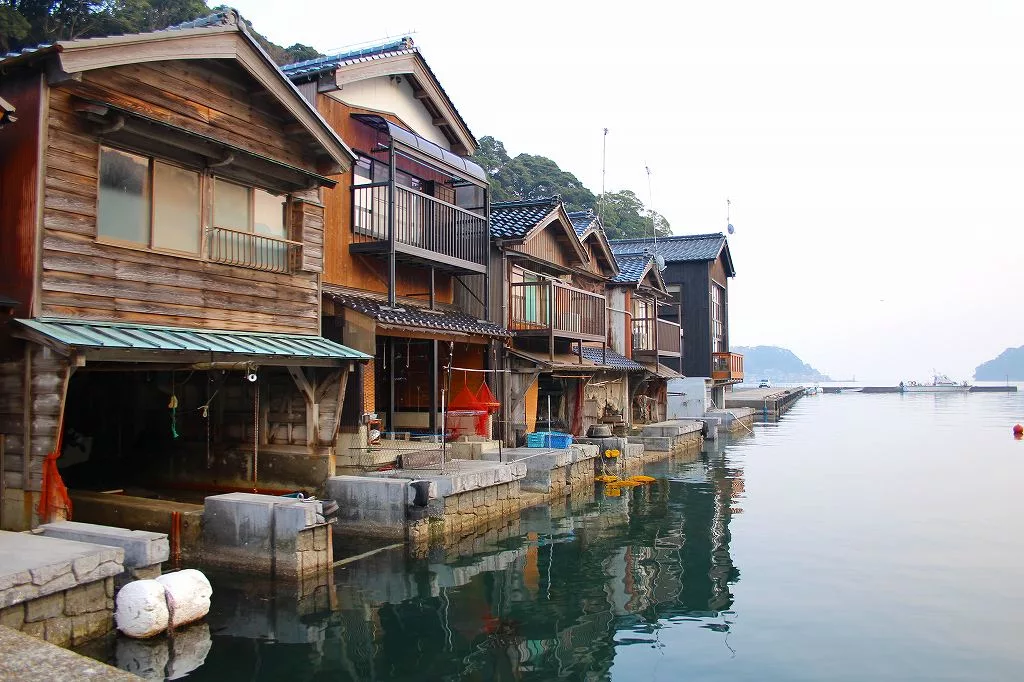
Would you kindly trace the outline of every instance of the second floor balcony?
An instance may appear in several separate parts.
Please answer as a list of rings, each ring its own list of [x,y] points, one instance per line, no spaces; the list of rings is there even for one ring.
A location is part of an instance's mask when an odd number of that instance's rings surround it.
[[[632,348],[634,359],[641,359],[656,362],[658,357],[681,357],[682,351],[682,343],[681,328],[679,324],[659,318],[633,318],[632,323]]]
[[[387,254],[391,246],[391,230],[394,229],[394,247],[398,261],[432,265],[456,272],[481,273],[486,271],[488,248],[487,218],[419,191],[398,185],[394,185],[394,194],[391,200],[389,182],[353,186],[352,191],[352,221],[353,237],[350,249],[354,253]]]
[[[715,381],[726,381],[736,383],[741,382],[744,377],[743,358],[742,354],[723,352],[717,352],[712,354],[712,379]]]
[[[532,336],[593,341],[606,341],[606,300],[604,296],[554,281],[510,283],[508,310],[508,328],[518,336]]]

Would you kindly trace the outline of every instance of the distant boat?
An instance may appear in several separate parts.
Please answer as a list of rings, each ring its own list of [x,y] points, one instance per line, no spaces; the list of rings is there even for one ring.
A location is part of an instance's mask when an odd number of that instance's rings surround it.
[[[931,383],[919,383],[915,381],[905,382],[901,382],[900,387],[903,392],[920,393],[965,393],[970,391],[973,387],[966,382],[958,383],[952,380],[947,376],[943,374],[935,374]]]

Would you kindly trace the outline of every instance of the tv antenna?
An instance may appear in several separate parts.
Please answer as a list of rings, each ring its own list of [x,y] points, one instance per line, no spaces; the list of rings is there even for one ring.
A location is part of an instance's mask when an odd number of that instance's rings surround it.
[[[731,207],[731,199],[727,198],[727,220],[726,218],[727,226],[727,233],[730,235],[734,234],[735,230],[734,226],[731,223],[730,217]]]

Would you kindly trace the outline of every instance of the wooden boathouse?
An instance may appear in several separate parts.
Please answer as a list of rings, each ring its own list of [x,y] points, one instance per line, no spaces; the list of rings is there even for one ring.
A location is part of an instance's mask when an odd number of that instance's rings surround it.
[[[324,242],[322,190],[338,184],[332,177],[350,171],[355,155],[263,52],[234,10],[152,33],[64,41],[0,58],[0,95],[17,114],[0,132],[0,230],[6,247],[0,251],[0,294],[13,300],[0,339],[0,431],[5,437],[0,526],[25,529],[65,508],[61,479],[73,490],[118,491],[128,496],[181,498],[234,489],[289,490],[318,485],[331,473],[351,375],[369,356],[321,336],[320,300]]]

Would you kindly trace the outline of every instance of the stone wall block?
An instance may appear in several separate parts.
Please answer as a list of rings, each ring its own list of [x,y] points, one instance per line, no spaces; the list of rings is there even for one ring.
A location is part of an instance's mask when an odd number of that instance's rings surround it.
[[[57,646],[66,647],[72,645],[72,619],[62,616],[52,618],[45,621],[45,640],[48,642]]]
[[[0,575],[0,593],[15,586],[33,582],[31,572],[27,570],[16,573],[5,575]]]
[[[61,592],[29,601],[25,605],[25,621],[30,623],[42,621],[64,615],[65,605],[65,592]]]
[[[25,608],[24,604],[18,604],[4,609],[0,610],[0,626],[5,626],[17,630],[21,629],[25,622]]]
[[[102,610],[106,608],[107,599],[104,581],[100,580],[66,591],[64,614],[74,616]]]
[[[77,645],[103,635],[113,628],[113,618],[111,613],[105,610],[71,617],[72,640],[73,644]]]
[[[297,534],[296,545],[296,551],[303,552],[313,549],[314,541],[314,532],[311,530],[304,530],[306,531],[301,531]]]

